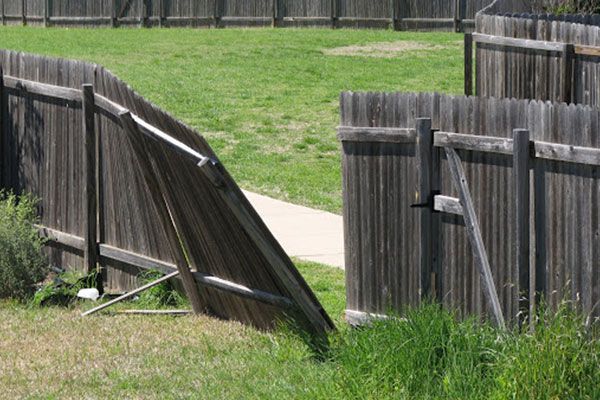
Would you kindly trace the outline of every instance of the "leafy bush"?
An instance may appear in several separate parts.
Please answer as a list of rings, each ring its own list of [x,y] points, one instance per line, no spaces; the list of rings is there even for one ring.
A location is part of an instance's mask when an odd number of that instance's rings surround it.
[[[80,289],[96,287],[97,279],[97,272],[86,275],[80,272],[72,271],[67,271],[57,276],[51,281],[41,287],[35,294],[33,298],[32,304],[36,306],[48,306],[52,305],[67,306],[74,302],[77,298],[77,294]]]
[[[593,14],[600,13],[600,0],[534,0],[534,9],[541,11],[559,15],[564,14]]]
[[[29,195],[17,196],[11,193],[0,191],[0,298],[11,298],[24,301],[32,296],[35,290],[35,284],[44,279],[49,269],[47,262],[41,251],[44,243],[33,224],[37,222],[36,207],[36,200]]]

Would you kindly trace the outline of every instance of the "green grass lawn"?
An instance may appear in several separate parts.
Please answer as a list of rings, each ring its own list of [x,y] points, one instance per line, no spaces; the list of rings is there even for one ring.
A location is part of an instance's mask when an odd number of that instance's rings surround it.
[[[338,123],[338,98],[341,91],[433,91],[460,93],[462,89],[462,35],[447,33],[411,33],[390,31],[291,29],[164,30],[116,29],[47,29],[4,27],[0,29],[0,46],[4,48],[91,61],[104,65],[150,100],[203,133],[209,140],[223,162],[243,188],[296,203],[341,213],[341,195],[340,152],[335,129]]]

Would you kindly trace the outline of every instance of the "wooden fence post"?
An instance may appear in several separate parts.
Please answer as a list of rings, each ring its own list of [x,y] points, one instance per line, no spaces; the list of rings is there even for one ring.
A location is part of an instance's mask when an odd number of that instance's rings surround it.
[[[0,11],[1,23],[3,26],[6,25],[5,16],[5,0],[0,0]]]
[[[439,237],[439,228],[433,213],[433,198],[436,190],[438,175],[437,171],[438,163],[436,158],[437,151],[433,144],[433,133],[431,118],[417,118],[416,123],[417,145],[417,162],[419,173],[419,181],[415,206],[419,208],[420,232],[420,264],[421,286],[421,299],[439,299],[441,295],[441,276],[437,268],[438,259],[437,244]]]
[[[217,29],[220,25],[221,20],[222,16],[223,8],[222,0],[214,0],[214,14],[215,26]]]
[[[5,132],[4,128],[5,124],[5,118],[8,118],[8,114],[5,110],[7,103],[5,100],[4,81],[4,76],[2,67],[0,65],[0,189],[3,189],[5,186],[5,182],[4,178],[5,172],[5,159],[4,155],[5,139]]]
[[[333,30],[337,27],[338,15],[339,10],[338,9],[338,0],[331,0],[331,25]]]
[[[468,33],[464,34],[464,87],[465,95],[470,96],[473,94],[473,42],[472,34]]]
[[[151,0],[141,0],[140,21],[140,28],[147,27],[149,27],[149,16],[150,8],[148,2]]]
[[[573,69],[574,51],[574,45],[567,43],[564,47],[561,57],[561,69],[562,73],[561,88],[561,101],[568,103],[572,102]]]
[[[111,3],[111,27],[115,28],[117,25],[117,8],[116,4],[117,0],[112,0]]]
[[[397,18],[396,13],[396,0],[389,0],[389,7],[391,8],[390,12],[391,16],[391,22],[390,26],[392,30],[396,30],[396,22]]]
[[[455,0],[454,2],[455,6],[454,15],[454,31],[457,32],[461,32],[461,23],[462,19],[461,6],[461,0]]]
[[[44,3],[44,27],[48,27],[49,26],[50,6],[50,0],[45,0]]]
[[[84,222],[85,240],[84,261],[87,272],[90,273],[98,270],[97,264],[98,260],[97,221],[97,217],[98,213],[97,209],[96,166],[96,148],[97,142],[95,126],[95,110],[94,87],[90,84],[84,84],[82,87],[82,100],[84,157],[83,158],[84,166],[83,170],[85,179],[84,194],[84,202],[86,209]]]
[[[165,13],[164,0],[158,0],[159,13],[159,17],[158,22],[159,28],[162,28],[164,24],[165,17]]]
[[[519,321],[525,322],[530,311],[530,224],[530,170],[529,166],[530,160],[530,135],[528,130],[522,129],[515,129],[513,132],[513,178],[515,194],[515,219],[513,225],[515,241],[514,246],[514,264],[516,268],[518,282],[513,282],[518,290],[518,310],[513,309],[515,315],[520,315]]]
[[[22,16],[21,14],[22,20],[22,25],[25,26],[27,25],[27,13],[26,0],[22,0],[21,2],[22,8]]]
[[[272,26],[273,28],[278,26],[278,17],[279,1],[277,0],[272,0]]]

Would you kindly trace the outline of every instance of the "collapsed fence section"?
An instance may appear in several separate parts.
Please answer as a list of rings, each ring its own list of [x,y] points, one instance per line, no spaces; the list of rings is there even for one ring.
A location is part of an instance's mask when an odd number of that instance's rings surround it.
[[[306,330],[320,334],[334,326],[310,289],[222,165],[203,137],[146,101],[102,67],[88,63],[3,51],[0,55],[0,143],[2,148],[1,185],[18,193],[30,192],[40,199],[40,231],[49,238],[49,254],[52,262],[61,267],[89,272],[101,268],[105,289],[126,290],[136,286],[136,275],[148,269],[171,273],[178,269],[194,311],[237,320],[263,328],[273,327],[280,319],[291,318]]]
[[[552,307],[565,298],[576,299],[584,312],[598,317],[600,296],[600,112],[588,107],[510,99],[459,97],[431,94],[371,93],[343,93],[341,99],[341,123],[339,134],[343,149],[344,208],[347,282],[347,315],[354,320],[418,304],[425,297],[433,298],[463,314],[487,315],[497,319],[497,314],[512,323],[535,303],[535,293],[542,293]],[[526,130],[530,139],[512,138],[519,128]],[[498,307],[494,307],[494,295],[485,287],[492,285],[497,294]],[[465,189],[456,178],[464,170]],[[430,119],[430,125],[418,124],[420,117]],[[451,159],[444,148],[457,153]]]
[[[225,27],[230,26],[275,26],[280,27],[311,26],[381,28],[403,30],[450,30],[461,31],[473,28],[475,13],[489,4],[491,0],[429,0],[425,1],[407,0],[200,0],[102,0],[94,1],[72,0],[0,0],[0,7],[2,24],[11,24],[58,26],[138,26],[142,27],[163,26]]]

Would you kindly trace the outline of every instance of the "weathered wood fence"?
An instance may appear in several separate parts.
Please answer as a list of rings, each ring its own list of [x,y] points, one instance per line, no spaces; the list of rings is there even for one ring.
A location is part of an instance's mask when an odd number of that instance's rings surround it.
[[[532,10],[526,6],[524,1],[498,0],[477,15],[475,32],[473,39],[475,50],[476,75],[475,92],[481,96],[505,97],[570,102],[595,106],[600,105],[600,86],[597,81],[600,76],[600,15],[565,15],[531,14]]]
[[[348,319],[356,323],[369,314],[384,314],[390,310],[402,311],[404,307],[418,304],[425,297],[431,297],[464,314],[489,315],[513,322],[535,304],[535,293],[544,294],[549,304],[555,305],[565,297],[577,300],[584,312],[599,316],[600,288],[600,110],[588,107],[535,101],[424,94],[382,93],[343,93],[341,97],[341,123],[339,135],[343,148],[343,173]]]
[[[401,30],[424,30],[439,29],[460,31],[473,28],[475,13],[489,4],[492,0],[428,0],[424,1],[410,0],[99,0],[95,1],[77,0],[0,0],[2,24],[20,24],[64,26],[75,25],[102,26],[196,26],[200,27],[253,26],[313,26],[391,28]]]
[[[143,99],[101,66],[77,61],[50,58],[0,50],[0,143],[1,147],[0,182],[3,187],[19,192],[30,192],[40,198],[41,232],[50,238],[49,254],[53,263],[63,267],[89,271],[100,268],[107,289],[129,289],[135,286],[138,272],[149,269],[172,273],[177,267],[194,310],[267,328],[281,318],[292,317],[308,330],[320,333],[334,326],[290,260],[262,222],[202,136]]]

